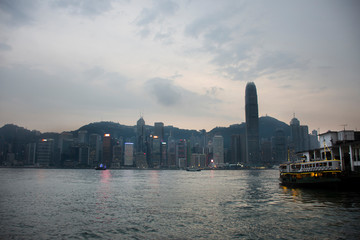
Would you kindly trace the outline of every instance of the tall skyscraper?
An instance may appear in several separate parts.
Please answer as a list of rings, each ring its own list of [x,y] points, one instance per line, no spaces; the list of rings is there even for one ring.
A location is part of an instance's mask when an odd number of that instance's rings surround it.
[[[246,142],[247,160],[247,164],[254,166],[260,164],[260,158],[259,154],[260,150],[259,144],[259,127],[258,110],[257,91],[254,82],[250,82],[246,84],[245,97],[245,106],[246,128]]]
[[[104,134],[103,139],[103,148],[102,153],[103,155],[102,159],[102,163],[108,167],[110,167],[110,166],[112,159],[112,145],[111,138],[110,134]]]
[[[163,141],[164,139],[164,123],[160,122],[155,122],[154,127],[154,135],[159,137],[160,141]]]
[[[141,153],[142,153],[146,152],[145,147],[145,142],[146,138],[145,133],[145,122],[142,116],[137,122],[136,140],[136,152]]]

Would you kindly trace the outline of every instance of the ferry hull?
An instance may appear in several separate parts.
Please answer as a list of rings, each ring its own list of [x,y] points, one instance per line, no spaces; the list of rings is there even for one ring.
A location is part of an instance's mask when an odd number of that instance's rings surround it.
[[[293,174],[289,173],[280,175],[280,180],[281,184],[285,186],[296,187],[311,187],[316,188],[321,187],[321,188],[325,187],[329,187],[330,188],[340,186],[342,182],[342,180],[339,173],[330,172],[328,173],[319,173]]]
[[[311,188],[316,188],[347,189],[356,190],[356,191],[360,190],[360,175],[345,175],[340,172],[335,173],[333,172],[331,173],[321,173],[320,175],[314,176],[316,174],[307,174],[300,177],[299,174],[293,174],[289,173],[280,175],[280,184],[284,186],[290,187]]]

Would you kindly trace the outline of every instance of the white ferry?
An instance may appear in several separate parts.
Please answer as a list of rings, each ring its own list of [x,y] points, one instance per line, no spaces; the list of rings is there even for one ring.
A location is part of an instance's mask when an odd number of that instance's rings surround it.
[[[327,185],[331,186],[342,181],[341,177],[342,173],[341,169],[340,160],[324,160],[310,161],[303,160],[296,162],[290,162],[283,164],[279,165],[280,174],[280,178],[281,184],[289,186],[322,186]]]

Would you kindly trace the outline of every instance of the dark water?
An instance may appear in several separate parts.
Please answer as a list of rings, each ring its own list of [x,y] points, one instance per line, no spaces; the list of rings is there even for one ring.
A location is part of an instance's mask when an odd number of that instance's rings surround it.
[[[355,192],[284,189],[278,186],[278,170],[261,171],[205,171],[197,172],[175,171],[162,171],[112,170],[103,171],[85,170],[12,169],[0,169],[0,239],[360,239],[360,194]]]

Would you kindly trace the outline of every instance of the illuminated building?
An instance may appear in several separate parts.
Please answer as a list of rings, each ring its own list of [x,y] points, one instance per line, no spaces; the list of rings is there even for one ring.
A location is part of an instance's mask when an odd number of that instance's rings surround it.
[[[104,134],[103,139],[103,144],[102,151],[103,149],[102,156],[102,163],[107,166],[105,167],[110,167],[110,166],[112,159],[112,145],[111,138],[110,134]]]
[[[255,84],[253,82],[249,82],[246,86],[245,95],[245,107],[246,129],[246,142],[247,160],[247,164],[251,166],[261,165],[259,156],[260,150],[259,143],[260,145],[259,138],[259,128],[258,109],[257,92]]]
[[[124,165],[127,166],[133,166],[134,164],[134,155],[133,150],[134,152],[133,143],[130,143],[126,142],[124,146],[125,146],[124,149]]]
[[[160,166],[161,160],[161,140],[159,136],[157,136],[153,135],[155,136],[150,136],[151,144],[151,156],[150,167],[156,168]]]
[[[160,165],[164,167],[166,166],[166,167],[168,166],[167,159],[167,144],[166,142],[162,142],[161,145],[161,157],[160,159],[161,163]]]
[[[38,144],[37,147],[37,166],[42,167],[47,167],[53,164],[54,144],[54,140],[52,139],[41,139]]]

